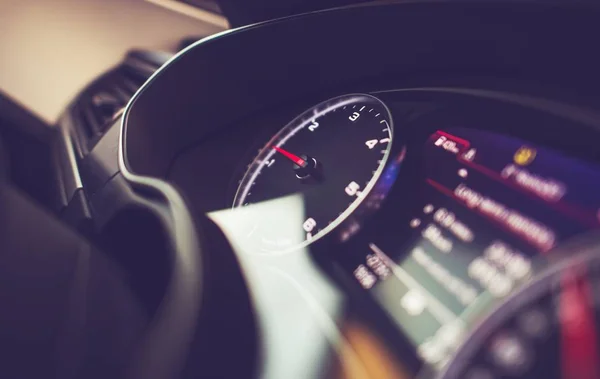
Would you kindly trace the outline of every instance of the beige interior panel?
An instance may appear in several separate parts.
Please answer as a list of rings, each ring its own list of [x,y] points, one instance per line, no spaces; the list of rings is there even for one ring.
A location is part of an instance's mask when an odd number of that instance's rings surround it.
[[[63,109],[81,88],[107,69],[119,62],[128,49],[135,48],[145,48],[165,50],[172,50],[182,38],[189,36],[206,36],[219,31],[223,28],[142,0],[0,0],[0,90],[31,110],[49,123],[54,123]]]

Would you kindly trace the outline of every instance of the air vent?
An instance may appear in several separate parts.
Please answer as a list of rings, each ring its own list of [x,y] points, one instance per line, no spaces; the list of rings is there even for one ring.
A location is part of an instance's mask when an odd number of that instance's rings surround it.
[[[87,87],[76,99],[67,111],[79,143],[79,150],[81,156],[85,155],[113,123],[115,118],[141,86],[171,55],[166,54],[140,51],[136,51],[128,54],[123,63],[103,75]]]
[[[143,83],[145,79],[129,75],[121,69],[117,69],[103,77],[93,85],[80,97],[80,101],[77,105],[79,117],[79,123],[80,129],[88,140],[103,134],[117,113],[126,105],[133,95]]]

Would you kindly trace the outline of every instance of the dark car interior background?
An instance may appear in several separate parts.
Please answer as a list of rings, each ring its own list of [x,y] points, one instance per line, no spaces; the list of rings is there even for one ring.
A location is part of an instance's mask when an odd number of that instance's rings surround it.
[[[8,377],[106,378],[440,378],[447,379],[530,378],[600,379],[600,95],[600,57],[595,48],[600,31],[600,7],[595,2],[487,1],[402,1],[398,2],[189,0],[168,2],[171,8],[188,7],[228,23],[230,29],[204,36],[185,36],[171,53],[137,47],[82,87],[51,125],[10,95],[0,95],[0,277],[2,374]]]

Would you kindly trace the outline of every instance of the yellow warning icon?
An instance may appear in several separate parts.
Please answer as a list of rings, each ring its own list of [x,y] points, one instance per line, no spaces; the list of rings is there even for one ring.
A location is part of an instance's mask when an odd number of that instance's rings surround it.
[[[524,166],[525,166],[531,163],[535,158],[537,153],[535,149],[525,146],[523,146],[518,149],[514,155],[514,162],[519,165]]]

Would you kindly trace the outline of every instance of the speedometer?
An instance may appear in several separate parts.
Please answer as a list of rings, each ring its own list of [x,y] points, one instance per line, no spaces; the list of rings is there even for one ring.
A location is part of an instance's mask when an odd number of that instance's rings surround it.
[[[598,300],[598,289],[600,264],[597,237],[589,237],[577,247],[566,247],[555,253],[562,260],[554,266],[539,274],[536,280],[507,300],[486,318],[467,340],[445,372],[443,378],[512,378],[517,379],[534,378],[557,379],[595,379],[600,377],[600,331],[598,327],[600,316],[600,304]]]
[[[332,230],[359,205],[372,188],[380,175],[390,154],[393,135],[392,117],[386,106],[375,97],[364,94],[352,94],[331,99],[313,107],[302,114],[274,135],[251,162],[239,185],[233,204],[234,208],[247,207],[291,195],[300,195],[304,214],[295,220],[292,228],[283,231],[273,227],[279,220],[271,212],[256,212],[248,231],[248,237],[259,241],[262,250],[279,251],[297,248],[316,240]]]

